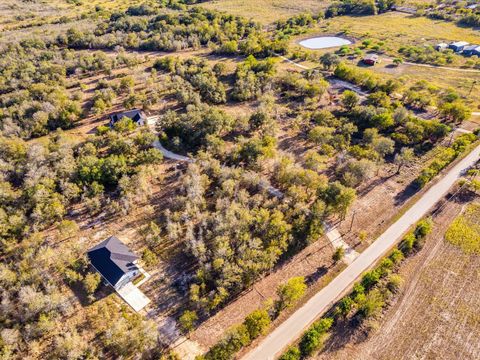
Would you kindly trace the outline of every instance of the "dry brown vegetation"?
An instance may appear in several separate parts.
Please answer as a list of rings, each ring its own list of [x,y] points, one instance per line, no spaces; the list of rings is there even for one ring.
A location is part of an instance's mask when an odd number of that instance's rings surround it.
[[[370,332],[358,331],[353,334],[345,334],[346,338],[331,342],[318,359],[441,359],[477,359],[480,355],[480,346],[477,340],[480,334],[480,321],[478,310],[480,303],[477,293],[480,287],[479,267],[480,259],[477,255],[468,255],[443,239],[444,235],[454,218],[461,213],[472,199],[471,194],[464,194],[452,201],[446,202],[434,218],[434,231],[428,237],[423,249],[404,264],[399,273],[405,281],[400,294],[394,298],[381,317],[375,324],[370,324],[371,328]]]

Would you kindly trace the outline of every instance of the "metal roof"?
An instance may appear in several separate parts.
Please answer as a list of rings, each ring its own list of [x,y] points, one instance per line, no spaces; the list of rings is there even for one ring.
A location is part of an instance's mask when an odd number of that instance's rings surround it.
[[[454,42],[449,45],[452,46],[456,46],[456,47],[460,46],[464,46],[469,45],[469,43],[465,41],[457,41],[459,42]]]
[[[112,120],[112,121],[116,122],[120,120],[125,117],[129,118],[136,122],[137,122],[143,118],[146,118],[144,114],[141,110],[137,109],[133,109],[131,110],[130,110],[113,114],[110,116]]]
[[[120,280],[123,275],[138,268],[133,262],[138,259],[138,256],[133,252],[115,236],[112,236],[89,250],[87,254],[92,264],[99,273],[113,286]]]

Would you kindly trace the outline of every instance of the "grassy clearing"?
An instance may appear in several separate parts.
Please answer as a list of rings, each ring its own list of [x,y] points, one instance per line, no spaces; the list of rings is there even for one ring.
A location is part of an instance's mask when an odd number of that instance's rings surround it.
[[[263,24],[268,24],[282,18],[286,18],[304,12],[317,12],[327,7],[330,1],[326,0],[301,0],[297,1],[283,0],[246,0],[242,1],[234,0],[216,0],[203,3],[200,6],[211,9],[224,11],[234,15],[243,16],[247,18],[251,18]]]
[[[452,223],[445,234],[445,239],[449,242],[461,248],[466,254],[480,254],[480,224],[478,220],[480,216],[480,204],[472,204],[467,207],[465,212],[457,217]]]
[[[395,12],[389,12],[381,15],[361,17],[354,17],[344,16],[331,19],[322,23],[322,30],[333,32],[345,32],[352,36],[362,38],[370,38],[388,42],[393,47],[401,45],[420,45],[441,40],[446,41],[463,40],[472,43],[480,43],[480,37],[479,32],[471,28],[458,27],[455,23],[438,20],[434,20],[424,17],[417,17],[407,14]]]
[[[357,47],[363,41],[368,39],[372,42],[371,50],[376,44],[386,54],[392,57],[399,56],[398,49],[403,46],[421,46],[425,44],[434,44],[441,41],[465,40],[472,43],[480,43],[480,33],[476,30],[460,27],[451,22],[434,20],[423,17],[416,17],[406,14],[394,12],[390,12],[381,15],[360,17],[343,16],[322,21],[318,26],[292,40],[292,49],[303,50],[297,43],[300,39],[319,34],[340,34],[354,38],[358,40]],[[397,78],[402,77],[407,85],[423,79],[428,81],[439,87],[446,88],[450,87],[455,89],[460,95],[469,100],[474,112],[480,105],[480,73],[458,71],[405,64],[395,67],[389,62],[384,62],[370,69],[373,71],[378,72],[387,77]],[[455,56],[455,65],[449,66],[461,66],[468,59],[461,56]],[[359,62],[360,57],[351,59],[343,58],[355,64]],[[315,50],[318,53],[335,51],[336,49]],[[477,81],[477,85],[472,89],[473,81]]]
[[[464,72],[443,69],[441,68],[432,68],[410,65],[402,65],[396,68],[388,66],[388,64],[380,64],[380,65],[372,68],[373,71],[390,74],[394,77],[402,76],[408,83],[412,83],[424,79],[439,87],[446,88],[450,87],[455,89],[461,96],[467,98],[471,103],[473,112],[480,107],[480,73]],[[472,85],[475,80],[477,82],[472,91]]]

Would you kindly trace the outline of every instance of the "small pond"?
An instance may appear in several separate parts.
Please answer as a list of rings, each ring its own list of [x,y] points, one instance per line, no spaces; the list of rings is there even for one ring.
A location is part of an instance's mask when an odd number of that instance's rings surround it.
[[[321,37],[316,37],[303,40],[298,43],[305,48],[312,49],[319,49],[335,47],[352,44],[351,41],[344,38],[338,37],[326,36]]]

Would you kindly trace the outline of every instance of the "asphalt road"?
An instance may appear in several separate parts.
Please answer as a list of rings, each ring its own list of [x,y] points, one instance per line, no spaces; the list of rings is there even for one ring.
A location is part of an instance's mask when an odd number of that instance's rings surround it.
[[[426,215],[429,211],[449,190],[465,170],[476,163],[480,158],[480,144],[457,164],[434,185],[408,210],[393,224],[353,262],[325,287],[315,295],[304,305],[294,313],[263,340],[258,346],[245,356],[242,360],[269,360],[278,357],[286,347],[300,337],[302,333],[306,329],[348,291],[354,283],[364,272],[370,268],[398,242],[409,228]]]

